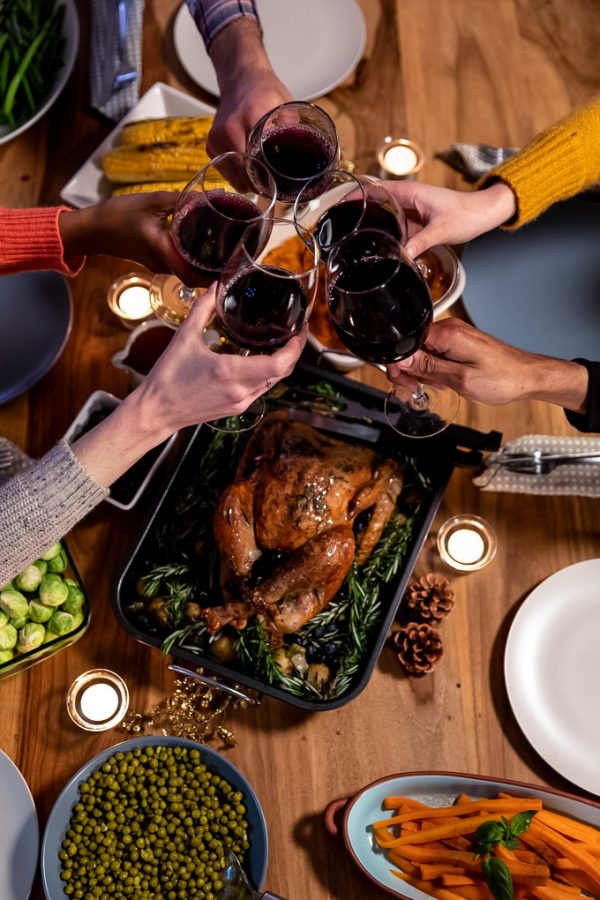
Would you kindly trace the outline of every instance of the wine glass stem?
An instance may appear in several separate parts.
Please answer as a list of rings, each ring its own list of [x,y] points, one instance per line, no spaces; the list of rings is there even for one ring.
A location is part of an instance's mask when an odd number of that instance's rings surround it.
[[[423,384],[418,383],[418,387],[416,391],[412,393],[412,397],[413,403],[415,408],[421,410],[427,409],[429,405],[429,397],[424,388]]]
[[[195,298],[195,289],[182,284],[179,290],[179,297],[182,302],[191,303]]]

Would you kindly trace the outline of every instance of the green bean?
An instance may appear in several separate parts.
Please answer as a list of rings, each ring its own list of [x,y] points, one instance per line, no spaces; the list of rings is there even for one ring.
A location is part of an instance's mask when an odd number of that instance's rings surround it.
[[[65,894],[69,897],[134,897],[138,900],[165,900],[183,897],[210,900],[222,886],[220,874],[225,865],[225,852],[229,846],[242,858],[249,846],[243,796],[224,779],[206,768],[198,750],[184,747],[150,746],[114,754],[79,787],[80,800],[73,805],[71,818],[58,854]]]

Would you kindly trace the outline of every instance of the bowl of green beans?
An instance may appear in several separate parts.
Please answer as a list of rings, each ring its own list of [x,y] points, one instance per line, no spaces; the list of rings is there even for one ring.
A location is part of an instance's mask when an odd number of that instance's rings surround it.
[[[223,888],[222,876],[229,848],[237,854],[252,885],[260,890],[267,869],[268,841],[264,816],[255,793],[239,770],[221,754],[192,740],[172,737],[137,737],[100,752],[71,778],[53,806],[42,840],[40,869],[43,886],[47,900],[70,898],[77,900],[93,897],[178,900],[182,897],[198,900],[216,900]]]
[[[79,45],[79,22],[74,0],[0,0],[0,145],[22,134],[44,115],[61,93],[74,67]]]

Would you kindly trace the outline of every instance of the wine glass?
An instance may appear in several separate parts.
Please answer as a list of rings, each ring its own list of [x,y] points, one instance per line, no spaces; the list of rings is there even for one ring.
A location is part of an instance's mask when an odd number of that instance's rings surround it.
[[[263,116],[254,127],[248,138],[247,153],[253,158],[265,164],[270,170],[275,180],[279,200],[292,203],[307,182],[311,182],[310,196],[305,194],[305,200],[320,194],[329,184],[331,172],[337,168],[340,155],[339,140],[334,122],[322,108],[308,102],[290,101],[275,108]]]
[[[178,198],[173,214],[172,233],[175,246],[183,258],[198,271],[198,287],[187,287],[176,276],[160,274],[155,277],[150,286],[150,300],[155,316],[175,328],[185,320],[194,301],[219,274],[234,249],[241,239],[248,225],[257,223],[260,227],[253,233],[256,244],[253,251],[258,254],[269,238],[269,219],[273,216],[277,195],[274,178],[263,164],[242,153],[231,151],[214,158],[191,180]]]
[[[300,225],[296,226],[287,219],[272,219],[270,241],[258,259],[255,253],[260,222],[250,225],[224,266],[217,285],[215,315],[205,328],[204,339],[212,351],[248,355],[255,353],[268,353],[280,347],[301,331],[310,316],[318,285],[319,250],[316,241],[307,229]],[[264,414],[264,401],[259,398],[237,423],[233,417],[208,423],[215,430],[235,432],[254,427]],[[298,241],[301,253],[290,253],[286,267],[269,262],[269,251],[289,239]]]
[[[380,182],[368,176],[359,175],[342,170],[335,170],[331,175],[331,179],[326,191],[315,198],[311,181],[307,183],[300,192],[294,204],[294,221],[311,229],[318,242],[322,261],[326,262],[330,251],[345,238],[359,229],[376,229],[387,233],[404,245],[408,234],[405,214],[394,198]]]
[[[384,366],[410,357],[422,346],[433,318],[433,306],[429,289],[418,267],[404,252],[399,241],[383,231],[360,228],[339,243],[329,255],[327,267],[327,287],[329,311],[336,331],[347,348],[358,357],[377,366]],[[458,395],[453,391],[426,387],[415,382],[414,391],[395,385],[388,393],[385,403],[386,420],[392,429],[407,437],[429,437],[441,432],[454,418],[458,405]]]

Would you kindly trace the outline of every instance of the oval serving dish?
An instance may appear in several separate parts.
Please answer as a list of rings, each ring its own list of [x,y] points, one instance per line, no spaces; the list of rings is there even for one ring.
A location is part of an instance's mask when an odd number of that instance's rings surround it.
[[[353,860],[372,882],[392,895],[410,900],[423,900],[429,895],[398,879],[390,870],[396,867],[374,840],[370,824],[393,814],[384,812],[382,804],[385,797],[393,795],[406,796],[432,806],[445,806],[453,804],[459,794],[464,793],[475,799],[486,797],[490,798],[500,791],[510,790],[511,794],[524,798],[535,797],[541,799],[547,808],[600,829],[600,804],[548,788],[504,779],[445,772],[411,772],[385,777],[366,786],[352,798],[336,800],[329,804],[325,811],[325,823],[328,831],[333,834],[342,833],[346,847]],[[344,809],[342,826],[339,830],[334,817]]]

